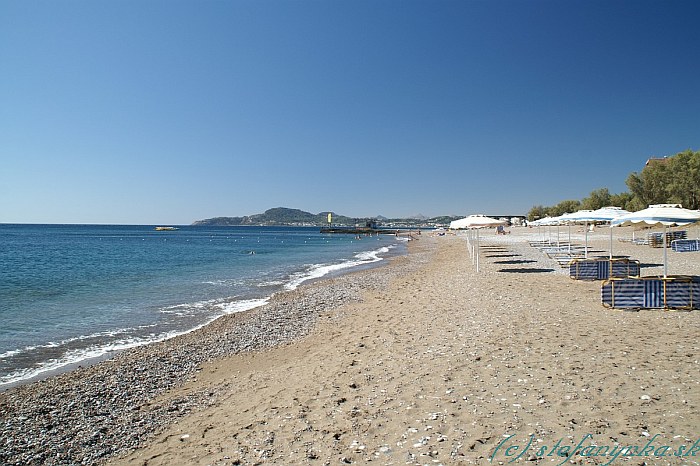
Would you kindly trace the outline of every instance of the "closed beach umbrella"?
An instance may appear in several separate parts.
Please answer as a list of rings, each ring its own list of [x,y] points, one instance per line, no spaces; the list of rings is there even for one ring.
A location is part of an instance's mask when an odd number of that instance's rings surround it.
[[[505,221],[496,219],[479,214],[471,215],[463,219],[467,228],[476,230],[476,267],[478,273],[479,271],[479,229],[494,227],[500,225],[505,225]]]
[[[652,226],[664,225],[664,277],[667,277],[667,244],[666,231],[668,226],[685,226],[700,221],[700,213],[688,209],[684,209],[678,204],[659,204],[655,205],[651,205],[647,208],[637,212],[630,213],[617,217],[611,221],[611,228],[615,226],[644,224]]]

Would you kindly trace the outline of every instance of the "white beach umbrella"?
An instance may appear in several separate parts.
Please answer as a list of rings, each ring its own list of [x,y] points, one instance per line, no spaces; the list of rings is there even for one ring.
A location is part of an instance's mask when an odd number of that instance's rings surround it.
[[[484,228],[493,227],[507,224],[504,220],[495,219],[490,217],[485,216],[481,214],[476,214],[468,216],[464,219],[467,226],[467,228]]]
[[[615,226],[634,225],[643,223],[649,225],[663,225],[664,229],[664,250],[663,254],[664,260],[664,277],[667,277],[667,244],[666,231],[668,226],[685,226],[700,221],[700,213],[688,209],[684,209],[678,204],[659,204],[655,205],[651,205],[647,208],[640,211],[630,213],[617,217],[611,221],[611,228]]]
[[[538,228],[550,226],[554,224],[554,217],[547,216],[534,222],[538,227]],[[551,228],[543,230],[542,232],[540,229],[540,235],[542,238],[543,241],[544,239],[545,235],[545,231],[549,233],[549,240],[551,244]]]
[[[468,218],[464,218],[456,220],[455,220],[451,222],[449,228],[453,230],[463,229],[467,229],[468,227],[466,222]]]
[[[562,216],[555,217],[546,217],[536,221],[538,226],[557,226],[557,247],[560,243],[559,238],[559,226],[565,223],[562,220]],[[551,227],[549,230],[549,239],[551,244]]]
[[[565,223],[584,223],[585,227],[585,257],[587,257],[588,249],[588,223],[597,222],[609,222],[615,218],[629,213],[628,211],[614,206],[608,206],[595,210],[581,210],[570,214],[566,214],[561,217]],[[612,232],[611,230],[610,239],[610,258],[612,258]]]
[[[607,206],[596,210],[590,213],[590,218],[592,218],[596,221],[610,222],[614,219],[630,213],[630,212],[619,207],[611,206]],[[613,241],[612,228],[610,228],[610,254],[609,256],[612,260],[613,250]]]
[[[547,226],[558,225],[559,223],[559,217],[548,217],[550,216],[539,219],[533,222],[530,224],[535,225],[539,227],[543,226]],[[549,230],[549,239],[551,242],[551,227]],[[544,235],[540,236],[544,237]]]
[[[554,217],[548,217],[550,216],[540,219],[536,220],[530,223],[533,225],[544,226],[552,225],[553,223]]]
[[[588,223],[596,220],[591,217],[592,210],[580,210],[570,214],[566,214],[561,217],[562,222],[570,224],[572,223],[577,224],[583,223],[584,225],[585,236],[584,257],[588,257]]]

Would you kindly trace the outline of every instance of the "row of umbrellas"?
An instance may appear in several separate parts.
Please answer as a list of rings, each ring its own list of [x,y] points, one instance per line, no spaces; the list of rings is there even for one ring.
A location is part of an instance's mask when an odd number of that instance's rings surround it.
[[[450,229],[455,230],[462,229],[466,229],[470,231],[470,236],[468,238],[469,248],[472,260],[476,262],[476,269],[479,273],[479,230],[482,228],[490,228],[506,224],[505,221],[496,219],[479,214],[475,214],[462,219],[456,220],[451,222]],[[472,234],[475,230],[475,244],[472,243]]]
[[[582,210],[572,213],[568,213],[558,217],[548,217],[529,223],[532,225],[560,225],[565,224],[569,226],[572,224],[584,224],[585,235],[584,252],[584,257],[588,258],[588,224],[598,222],[610,222],[614,219],[624,216],[631,213],[618,207],[610,206],[594,210]],[[612,229],[610,235],[610,258],[612,258]],[[570,239],[570,227],[569,230],[569,245],[571,244]]]
[[[588,223],[601,222],[610,222],[610,255],[612,259],[612,227],[618,226],[644,224],[651,226],[664,226],[664,277],[667,277],[667,253],[666,228],[676,226],[684,226],[700,221],[700,212],[682,208],[679,204],[657,204],[636,212],[629,212],[618,207],[605,207],[595,210],[582,210],[557,217],[548,217],[530,223],[530,225],[558,225],[585,224],[585,258],[588,253]],[[471,215],[465,218],[451,222],[450,229],[465,229],[476,230],[476,259],[478,272],[478,232],[480,228],[486,228],[504,224],[506,222],[481,215]],[[474,259],[474,249],[469,249],[472,253]],[[569,245],[570,243],[570,230],[569,232]]]

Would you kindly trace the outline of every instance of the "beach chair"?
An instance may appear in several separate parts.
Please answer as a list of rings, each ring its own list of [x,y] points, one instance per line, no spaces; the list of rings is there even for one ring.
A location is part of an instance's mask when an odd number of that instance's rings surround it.
[[[664,233],[648,233],[648,242],[649,246],[656,248],[662,248],[664,245]],[[675,240],[687,239],[687,230],[679,230],[677,231],[670,231],[666,233],[666,238],[667,244],[671,244]]]
[[[618,278],[639,277],[641,269],[640,262],[626,258],[590,258],[586,259],[574,259],[569,264],[570,278],[578,280],[605,280],[609,278]]]
[[[671,249],[676,252],[693,252],[700,251],[700,240],[678,239],[671,242]]]
[[[669,276],[663,277],[614,278],[604,281],[601,287],[601,298],[603,306],[611,308],[624,309],[678,309],[685,310],[700,309],[700,276]]]

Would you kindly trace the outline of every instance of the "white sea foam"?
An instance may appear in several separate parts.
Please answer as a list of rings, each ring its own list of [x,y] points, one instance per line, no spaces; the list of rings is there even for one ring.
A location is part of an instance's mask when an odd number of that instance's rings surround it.
[[[356,254],[353,259],[336,264],[317,264],[309,265],[305,271],[292,274],[289,282],[285,284],[285,288],[292,291],[306,281],[320,278],[331,273],[350,268],[369,264],[383,260],[380,254],[384,254],[389,252],[393,245],[372,251],[367,251]]]
[[[257,283],[256,286],[259,287],[278,286],[283,285],[286,283],[282,280],[269,280],[271,281],[266,281]]]
[[[126,337],[84,348],[66,350],[60,357],[52,358],[39,362],[36,366],[19,370],[0,376],[0,387],[39,376],[47,372],[56,371],[68,366],[84,361],[101,357],[111,353],[166,340],[204,327],[220,316],[244,311],[267,304],[268,298],[222,302],[216,303],[216,313],[209,319],[196,327],[181,331],[171,331],[159,334],[153,333],[144,336],[134,337]],[[104,332],[98,332],[64,340],[58,343],[53,342],[45,345],[39,345],[18,350],[8,351],[0,356],[6,358],[31,351],[52,348],[58,348],[76,341],[120,335],[127,335],[136,328],[130,328]],[[200,308],[205,306],[210,300],[196,303],[180,305]],[[143,329],[155,326],[151,324],[137,327]]]

